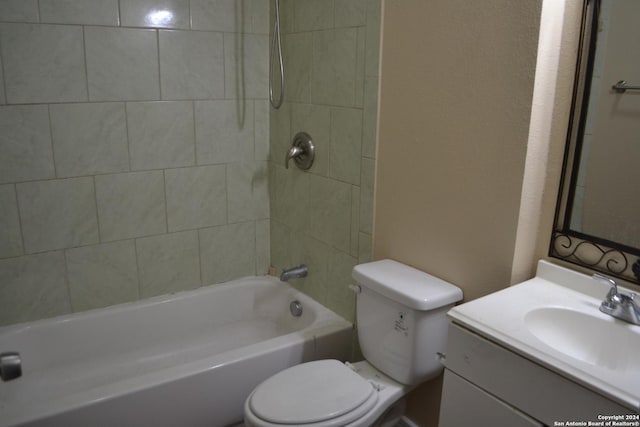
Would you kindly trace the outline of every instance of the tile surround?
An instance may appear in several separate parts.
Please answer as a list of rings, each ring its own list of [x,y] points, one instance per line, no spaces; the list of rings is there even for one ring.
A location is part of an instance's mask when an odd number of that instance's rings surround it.
[[[268,105],[269,0],[102,0],[5,0],[0,3],[0,275],[0,325],[109,305],[253,274],[265,274],[271,264],[279,268],[308,260],[318,274],[294,284],[346,317],[352,319],[352,295],[344,291],[353,262],[370,258],[372,174],[375,151],[375,114],[377,79],[377,30],[369,24],[379,22],[379,0],[281,0],[287,74],[287,104],[275,111]],[[319,152],[315,167],[308,173],[283,168],[283,157],[293,134],[304,129],[316,136]],[[300,236],[305,216],[319,223]],[[174,19],[163,13],[152,23],[150,12],[171,10]]]
[[[270,170],[269,174],[271,217],[271,263],[279,270],[304,262],[313,263],[314,277],[291,281],[298,287],[348,319],[353,319],[355,314],[354,295],[346,288],[351,281],[350,273],[354,264],[370,261],[376,136],[378,55],[380,20],[380,0],[281,0],[281,14],[283,21],[283,46],[287,76],[286,102],[280,110],[270,112],[271,142]],[[288,149],[292,136],[301,129],[310,133],[319,151],[311,171],[303,173],[295,169],[284,169],[282,155]],[[323,278],[318,283],[314,280],[319,276]]]

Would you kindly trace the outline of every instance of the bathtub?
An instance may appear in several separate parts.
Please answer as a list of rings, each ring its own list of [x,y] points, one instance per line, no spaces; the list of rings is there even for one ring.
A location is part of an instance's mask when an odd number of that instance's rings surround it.
[[[348,359],[353,338],[351,324],[285,283],[270,276],[245,278],[222,284],[97,310],[0,328],[0,352],[17,351],[21,354],[23,374],[20,378],[0,383],[0,426],[65,427],[81,426],[104,427],[210,427],[230,425],[241,421],[244,399],[257,384],[280,370],[299,363],[320,358]],[[291,316],[289,305],[292,300],[299,300],[304,310],[300,317]]]

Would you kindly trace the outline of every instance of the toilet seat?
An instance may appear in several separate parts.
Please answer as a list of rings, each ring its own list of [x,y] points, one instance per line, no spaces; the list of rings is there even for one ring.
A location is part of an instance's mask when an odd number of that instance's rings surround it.
[[[378,394],[371,383],[337,360],[319,360],[298,365],[280,372],[262,383],[255,389],[246,401],[245,408],[251,425],[270,426],[340,427],[351,423],[367,414],[377,404]]]

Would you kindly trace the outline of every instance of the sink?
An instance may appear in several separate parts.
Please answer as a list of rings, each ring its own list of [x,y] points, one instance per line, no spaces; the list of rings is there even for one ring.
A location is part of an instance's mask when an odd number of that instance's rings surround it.
[[[623,322],[612,318],[599,316],[597,311],[593,314],[562,307],[544,307],[531,310],[525,315],[524,322],[528,330],[539,340],[551,348],[572,358],[589,364],[614,371],[640,372],[640,360],[637,355],[640,354],[640,335],[635,328],[628,326]]]
[[[498,344],[620,404],[640,413],[640,325],[633,325],[612,317],[599,311],[599,306],[609,291],[609,287],[587,275],[541,260],[534,278],[452,308],[448,313],[450,320]],[[631,290],[620,287],[626,294]]]

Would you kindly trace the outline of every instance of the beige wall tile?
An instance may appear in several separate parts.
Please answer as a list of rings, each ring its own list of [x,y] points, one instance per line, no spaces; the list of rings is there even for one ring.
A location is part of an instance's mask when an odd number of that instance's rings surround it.
[[[5,94],[4,83],[0,86],[0,105],[2,105],[6,104],[6,99]],[[0,55],[0,82],[4,82],[4,74],[3,76],[2,65],[2,60]]]
[[[309,174],[309,192],[310,196],[307,227],[310,235],[342,251],[348,252],[350,245],[351,199],[351,186],[345,183]]]
[[[366,25],[366,12],[367,0],[334,0],[334,24],[336,28],[343,27],[349,27],[362,26]]]
[[[241,223],[203,229],[199,230],[200,251],[202,271],[202,279],[204,284],[220,283],[245,276],[255,275],[256,264],[255,245],[256,234],[254,222]]]
[[[105,25],[109,25],[116,26],[120,25],[118,5],[118,0],[39,0],[39,6],[41,22],[51,23],[66,24]]]
[[[338,250],[332,249],[330,254],[327,277],[328,291],[327,306],[351,322],[355,322],[355,314],[356,294],[348,287],[354,283],[351,277],[353,268],[358,264],[358,259]]]
[[[378,77],[367,77],[365,81],[364,96],[363,122],[362,137],[362,156],[365,157],[374,159],[376,156],[377,130],[378,96]]]
[[[104,173],[125,172],[129,171],[129,158],[126,129],[125,107],[123,103],[83,103],[79,104],[55,104],[50,106],[50,112],[53,146],[55,154],[56,172],[59,177],[68,177]]]
[[[84,31],[86,48],[89,95],[91,101],[144,100],[156,100],[160,99],[158,64],[158,48],[156,31],[148,29],[115,28],[103,27],[86,27]]]
[[[270,259],[270,220],[265,219],[256,221],[256,275],[264,275],[268,274],[268,271],[271,264]]]
[[[166,186],[168,225],[169,231],[174,231],[207,227],[227,223],[227,185],[225,173],[226,166],[220,165],[188,168],[170,169],[165,171],[165,182]]]
[[[343,106],[355,106],[355,93],[357,62],[357,38],[358,30],[353,28],[313,32],[313,71],[310,85],[312,102],[316,103]]]
[[[87,101],[87,79],[85,71],[85,63],[82,28],[75,26],[43,25],[29,24],[0,24],[0,37],[2,41],[2,53],[7,103],[33,103]]]
[[[311,90],[310,86],[313,69],[313,33],[308,32],[303,33],[287,34],[283,36],[283,53],[284,59],[286,85],[285,90],[285,101],[309,102],[311,99]]]
[[[295,0],[293,3],[293,10],[294,26],[293,31],[309,31],[333,28],[333,18],[334,10],[333,1],[319,0]]]
[[[361,180],[360,203],[360,231],[370,234],[372,233],[373,220],[374,198],[375,163],[376,161],[362,157],[361,168]]]
[[[148,172],[140,172],[95,176],[95,182],[97,203],[101,237],[101,241],[111,241],[163,233],[167,231],[165,208],[165,197],[163,171],[150,171]]]
[[[136,249],[138,260],[140,279],[140,297],[147,297],[185,290],[194,289],[201,285],[200,276],[200,263],[198,255],[198,239],[196,230],[142,238],[136,240]]]
[[[0,185],[0,258],[17,256],[23,254],[23,250],[21,230],[19,221],[17,201],[14,185],[9,184],[7,185]]]
[[[270,108],[269,120],[270,124],[270,147],[269,160],[279,165],[284,165],[284,161],[287,151],[292,144],[293,136],[291,132],[291,116],[292,104],[286,102],[277,110]]]
[[[64,255],[62,251],[55,251],[46,253],[0,260],[0,281],[2,285],[0,289],[0,325],[45,318],[69,313],[71,309],[66,284]]]
[[[24,241],[25,253],[32,253],[97,243],[99,238],[95,202],[93,179],[88,177],[79,178],[21,183],[16,185]]]
[[[269,218],[268,168],[266,162],[244,162],[242,163],[227,164],[227,177],[226,181],[227,189],[226,193],[228,202],[228,223],[241,222],[252,220]]]
[[[191,11],[192,29],[199,30],[206,30],[230,32],[250,32],[252,19],[249,1],[245,1],[239,2],[235,0],[191,0]]]
[[[224,33],[225,95],[226,99],[264,99],[268,97],[268,74],[264,72],[269,66],[269,35],[240,34]]]
[[[360,165],[362,146],[362,109],[331,108],[331,124],[330,163],[329,177],[357,185],[360,185]]]
[[[302,172],[297,169],[285,169],[283,166],[271,165],[272,171],[272,178],[270,184],[273,188],[272,196],[270,201],[271,205],[271,216],[292,229],[301,232],[307,229],[309,220],[307,216],[309,212],[310,198],[309,182],[311,174]]]
[[[199,101],[195,103],[196,143],[197,161],[200,165],[238,162],[252,160],[254,151],[253,109],[241,109],[237,100],[227,100],[223,101]]]
[[[160,67],[160,73],[162,92],[162,98],[171,100],[224,98],[224,64],[223,35],[219,33],[165,30],[160,30],[159,35]]]
[[[48,109],[46,105],[27,105],[0,107],[0,182],[15,182],[51,178],[55,176],[49,121]]]
[[[188,29],[190,25],[189,0],[119,0],[122,25],[125,26],[167,28],[177,28]]]
[[[269,159],[270,151],[270,115],[271,109],[268,101],[255,100],[254,103],[254,131],[255,135],[254,158],[257,161],[266,161]]]
[[[134,240],[126,240],[117,242],[67,249],[65,255],[71,304],[73,311],[81,311],[131,301],[138,299],[138,274]]]
[[[193,103],[189,101],[180,102],[176,101],[161,102],[131,102],[126,104],[129,144],[132,170],[138,170],[190,166],[195,164],[195,137]]]
[[[38,0],[3,0],[0,4],[0,21],[5,22],[39,22]]]

